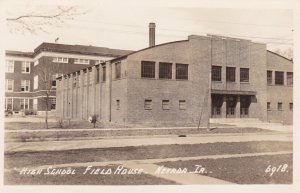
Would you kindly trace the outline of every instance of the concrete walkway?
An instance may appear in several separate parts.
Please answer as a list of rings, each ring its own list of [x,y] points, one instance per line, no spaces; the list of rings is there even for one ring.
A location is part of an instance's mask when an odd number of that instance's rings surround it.
[[[158,145],[181,144],[198,144],[205,143],[228,142],[234,142],[257,141],[292,141],[292,133],[284,133],[258,134],[254,133],[252,134],[240,134],[230,135],[226,134],[210,135],[192,135],[187,137],[167,136],[157,136],[149,138],[149,136],[139,137],[133,137],[111,138],[100,139],[94,140],[84,140],[62,141],[53,141],[31,142],[11,142],[5,143],[4,149],[6,153],[11,152],[20,152],[43,151],[54,151],[71,150],[78,149],[101,148],[118,147],[137,146]]]

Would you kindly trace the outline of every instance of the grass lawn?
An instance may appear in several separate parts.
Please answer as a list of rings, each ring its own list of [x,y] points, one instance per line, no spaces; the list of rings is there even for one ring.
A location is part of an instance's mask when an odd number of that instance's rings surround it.
[[[163,165],[166,167],[174,168],[185,167],[189,170],[194,171],[196,165],[200,165],[205,168],[209,172],[206,174],[200,174],[202,175],[206,175],[235,183],[242,184],[289,184],[293,183],[293,158],[292,154],[278,155],[258,156],[237,158],[215,159],[193,160],[186,161],[166,162],[158,163],[158,165]],[[288,164],[287,170],[283,172],[275,172],[271,177],[270,173],[265,172],[268,166],[277,167],[284,164]]]
[[[86,167],[79,167],[77,168],[71,168],[75,170],[75,175],[44,175],[45,169],[42,174],[34,175],[20,175],[19,172],[13,171],[4,173],[4,184],[7,185],[149,185],[162,184],[173,185],[177,183],[164,179],[159,178],[146,174],[123,174],[125,175],[117,174],[102,175],[100,174],[84,174]],[[100,168],[107,171],[109,167],[114,173],[117,167],[118,166],[105,166]]]
[[[122,129],[116,130],[103,130],[99,129],[91,130],[84,130],[76,131],[60,129],[59,131],[34,131],[39,128],[43,128],[43,123],[35,123],[20,122],[16,123],[5,123],[5,129],[7,130],[22,129],[26,130],[28,129],[32,131],[18,132],[5,132],[5,141],[27,142],[31,141],[64,140],[77,140],[89,138],[97,138],[117,136],[134,136],[157,135],[180,135],[199,134],[203,134],[234,133],[250,133],[267,132],[271,132],[270,130],[266,130],[257,128],[238,128],[234,127],[230,128],[218,128],[208,131],[205,129],[201,128],[198,130],[197,128],[167,129],[162,128],[160,129],[145,129],[123,130]],[[81,122],[77,123],[75,122],[73,123],[78,125],[74,125],[73,129],[78,127],[81,128],[91,128],[91,124],[87,122]],[[108,124],[104,124],[99,128],[117,128],[121,125]],[[54,122],[49,124],[55,124]]]
[[[21,152],[5,154],[4,159],[4,167],[8,169],[33,166],[58,164],[69,163],[91,162],[102,161],[132,160],[137,160],[161,158],[186,157],[202,156],[207,155],[233,154],[263,152],[282,151],[292,150],[292,142],[262,141],[256,142],[225,142],[201,144],[165,145],[142,146],[138,147],[125,147],[105,148],[95,149],[73,150],[62,151],[42,152]]]

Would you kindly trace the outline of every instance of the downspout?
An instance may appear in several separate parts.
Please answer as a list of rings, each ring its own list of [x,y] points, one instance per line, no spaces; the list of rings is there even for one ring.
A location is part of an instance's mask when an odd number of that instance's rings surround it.
[[[112,63],[109,63],[109,72],[110,70],[109,77],[109,122],[111,122],[112,114],[111,116],[112,108]]]

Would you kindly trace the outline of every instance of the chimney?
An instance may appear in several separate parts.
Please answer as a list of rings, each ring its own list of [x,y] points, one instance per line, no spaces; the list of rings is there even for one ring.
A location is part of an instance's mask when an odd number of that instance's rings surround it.
[[[149,47],[151,47],[155,46],[155,27],[156,27],[155,23],[151,22],[150,24],[149,22]]]

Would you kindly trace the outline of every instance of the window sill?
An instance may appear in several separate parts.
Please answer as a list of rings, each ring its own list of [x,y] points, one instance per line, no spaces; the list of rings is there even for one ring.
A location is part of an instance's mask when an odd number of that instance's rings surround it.
[[[250,84],[250,82],[240,82],[240,84]]]
[[[20,72],[23,74],[30,74],[30,72]]]

